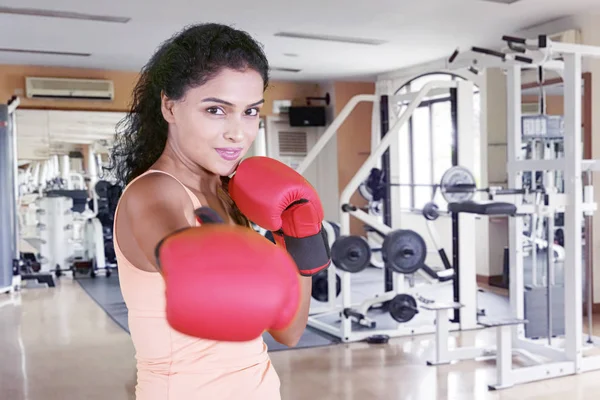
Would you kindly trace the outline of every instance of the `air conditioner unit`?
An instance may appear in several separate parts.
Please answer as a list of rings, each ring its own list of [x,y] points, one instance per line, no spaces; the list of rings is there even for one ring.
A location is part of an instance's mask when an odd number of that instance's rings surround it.
[[[73,99],[94,100],[114,100],[114,85],[112,81],[106,80],[52,78],[26,77],[26,97],[31,98]]]

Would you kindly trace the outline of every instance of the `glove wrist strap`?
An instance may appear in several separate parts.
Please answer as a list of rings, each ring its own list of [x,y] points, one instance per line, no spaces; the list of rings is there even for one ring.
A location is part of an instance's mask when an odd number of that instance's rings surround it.
[[[331,257],[326,232],[322,229],[316,234],[311,236],[300,238],[288,236],[280,232],[274,233],[274,237],[277,243],[285,247],[288,252],[294,260],[298,267],[300,274],[304,276],[312,276],[329,266]]]

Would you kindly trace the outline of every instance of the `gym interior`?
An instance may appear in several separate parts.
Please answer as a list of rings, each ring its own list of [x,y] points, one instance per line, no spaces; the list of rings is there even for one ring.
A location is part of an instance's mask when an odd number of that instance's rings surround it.
[[[600,191],[600,123],[600,10],[597,0],[432,0],[416,2],[317,2],[288,3],[227,1],[204,6],[187,1],[106,3],[22,0],[5,2],[0,7],[0,176],[0,398],[6,400],[135,399],[136,363],[112,236],[115,209],[123,190],[106,170],[117,126],[126,114],[140,69],[161,42],[189,23],[208,22],[231,24],[250,33],[263,44],[270,63],[272,80],[266,91],[257,138],[246,157],[265,156],[280,160],[302,174],[318,192],[325,211],[324,227],[331,251],[331,267],[312,277],[312,296],[307,326],[296,347],[283,346],[266,333],[262,336],[281,381],[281,399],[596,399],[600,390],[600,257],[600,222],[595,225]],[[255,224],[255,230],[269,239],[270,232]]]

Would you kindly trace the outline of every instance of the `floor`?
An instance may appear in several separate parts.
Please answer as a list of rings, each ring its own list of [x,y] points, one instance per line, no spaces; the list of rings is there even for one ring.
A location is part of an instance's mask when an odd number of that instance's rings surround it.
[[[135,380],[134,352],[128,335],[98,307],[77,283],[68,278],[62,278],[56,288],[37,288],[23,289],[20,293],[0,296],[0,388],[2,400],[108,399],[115,400],[133,399]],[[364,343],[342,344],[319,348],[283,351],[270,354],[282,381],[282,399],[289,400],[338,399],[342,400],[395,399],[415,400],[510,399],[597,399],[600,391],[600,372],[591,372],[586,374],[524,385],[497,392],[487,391],[487,383],[493,381],[493,363],[481,362],[467,362],[443,367],[428,367],[424,363],[431,353],[432,336],[391,340],[387,345],[371,345]],[[460,341],[493,342],[493,337],[487,332],[473,333],[461,334]],[[594,325],[596,332],[600,332],[600,315]]]

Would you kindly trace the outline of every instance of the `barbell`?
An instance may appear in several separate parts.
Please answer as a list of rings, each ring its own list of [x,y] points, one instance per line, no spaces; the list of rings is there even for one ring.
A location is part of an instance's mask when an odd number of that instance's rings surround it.
[[[497,187],[477,188],[475,179],[471,171],[464,167],[460,166],[453,166],[444,172],[439,184],[426,184],[386,183],[383,172],[379,169],[373,168],[368,178],[359,185],[359,193],[367,200],[373,203],[377,203],[385,197],[388,186],[423,187],[431,188],[433,192],[431,197],[435,197],[435,192],[439,189],[444,200],[449,203],[458,203],[472,200],[476,192],[486,192],[492,197],[496,195],[513,195],[534,193],[545,193],[544,188],[537,188],[534,190],[530,188],[508,189]],[[377,207],[372,208],[377,210]]]
[[[448,203],[466,201],[471,200],[477,190],[474,175],[467,169],[460,166],[454,166],[445,171],[441,179],[439,184],[421,184],[389,183],[385,182],[385,178],[383,172],[379,169],[373,167],[368,178],[359,185],[359,193],[367,200],[371,202],[377,202],[381,200],[385,197],[387,186],[394,186],[421,187],[430,187],[433,191],[440,190],[443,197]]]

